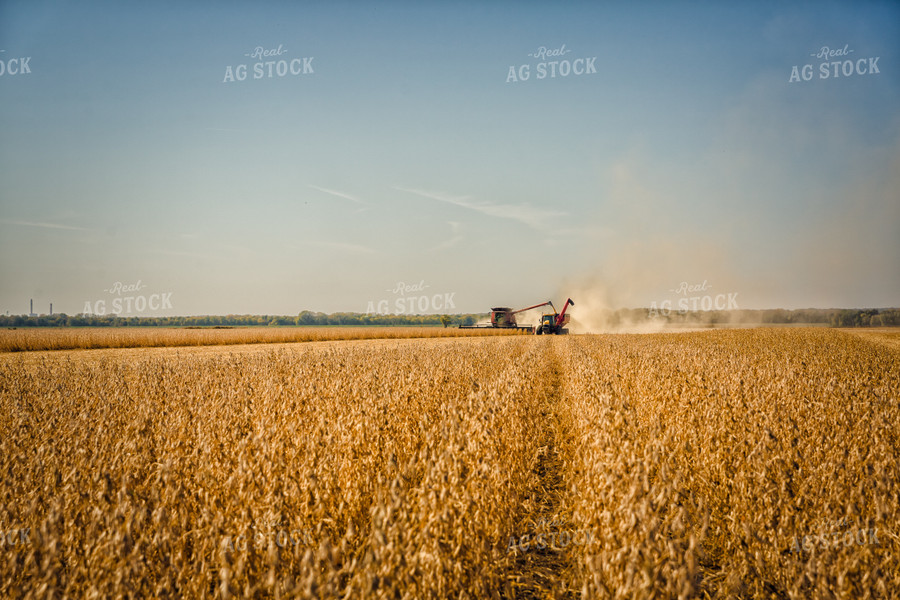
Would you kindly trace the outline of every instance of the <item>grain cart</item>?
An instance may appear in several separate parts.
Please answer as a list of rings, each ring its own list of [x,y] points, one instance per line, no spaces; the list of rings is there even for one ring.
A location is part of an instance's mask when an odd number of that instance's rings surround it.
[[[521,330],[541,334],[564,334],[569,332],[562,327],[569,322],[569,316],[565,314],[568,305],[575,305],[569,298],[561,314],[557,312],[551,301],[538,304],[517,310],[506,307],[497,307],[491,308],[491,316],[490,323],[484,323],[472,325],[460,325],[459,328],[464,329],[499,328]],[[530,325],[519,325],[516,320],[516,315],[523,312],[549,305],[553,310],[552,314],[543,315],[541,322],[537,327]]]
[[[548,303],[554,312],[549,314],[542,315],[541,321],[534,330],[535,335],[550,334],[554,334],[559,335],[564,334],[568,334],[568,329],[564,327],[569,323],[570,315],[566,313],[569,306],[574,306],[574,302],[569,298],[561,311],[557,315],[555,307],[549,301]]]

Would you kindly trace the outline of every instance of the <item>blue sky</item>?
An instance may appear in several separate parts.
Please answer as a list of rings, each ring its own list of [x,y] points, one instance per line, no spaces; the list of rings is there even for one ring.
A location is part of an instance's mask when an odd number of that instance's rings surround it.
[[[624,3],[238,3],[2,2],[0,6],[0,61],[29,56],[30,73],[0,77],[0,311],[21,314],[33,297],[40,313],[51,300],[55,311],[73,314],[103,298],[114,282],[143,282],[143,294],[171,292],[172,309],[140,314],[295,314],[301,310],[365,311],[369,301],[392,300],[396,282],[426,282],[429,292],[452,293],[458,312],[481,311],[495,304],[523,305],[568,295],[601,298],[610,306],[643,306],[667,299],[679,282],[709,282],[717,291],[737,292],[742,307],[897,306],[900,295],[900,76],[900,7],[895,3]],[[274,60],[309,59],[314,73],[224,82],[227,68],[245,64],[252,75],[255,47],[283,50]],[[592,59],[597,72],[537,80],[538,48],[567,50],[563,60]],[[824,46],[849,52],[867,73],[820,79],[818,51]],[[814,67],[811,81],[789,82],[793,65]],[[508,83],[508,70],[528,64],[530,80]]]

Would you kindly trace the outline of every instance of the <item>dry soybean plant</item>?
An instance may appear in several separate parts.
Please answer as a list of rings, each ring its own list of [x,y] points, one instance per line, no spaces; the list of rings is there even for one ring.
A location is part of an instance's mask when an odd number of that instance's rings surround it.
[[[562,410],[570,427],[569,503],[577,526],[597,530],[600,543],[573,558],[580,567],[576,581],[588,597],[854,597],[893,597],[900,589],[900,561],[897,550],[900,437],[900,354],[894,349],[837,331],[759,329],[702,332],[670,335],[585,337],[570,340],[571,364]],[[798,553],[795,539],[816,534],[816,542]]]
[[[200,346],[351,340],[427,338],[438,337],[473,337],[496,335],[514,335],[523,333],[518,331],[487,328],[481,329],[470,329],[427,327],[273,327],[193,328],[142,327],[110,327],[106,328],[28,328],[0,330],[0,352],[12,352],[50,350],[116,348]]]
[[[29,544],[6,549],[0,567],[0,595],[42,597],[50,593],[80,596],[296,596],[443,597],[470,594],[475,597],[504,587],[510,561],[505,544],[535,477],[530,463],[536,455],[540,383],[538,348],[529,347],[530,338],[512,337],[384,346],[376,353],[365,346],[319,347],[246,355],[222,353],[212,357],[152,357],[134,362],[54,360],[25,364],[7,360],[0,372],[0,467],[3,471],[0,523],[31,529]]]
[[[475,337],[470,339],[298,344],[250,352],[228,347],[201,354],[177,350],[106,351],[89,361],[83,351],[5,354],[0,366],[0,597],[622,598],[729,597],[742,598],[893,597],[900,588],[897,536],[900,499],[900,350],[891,334],[864,336],[831,330],[755,329],[648,335]]]

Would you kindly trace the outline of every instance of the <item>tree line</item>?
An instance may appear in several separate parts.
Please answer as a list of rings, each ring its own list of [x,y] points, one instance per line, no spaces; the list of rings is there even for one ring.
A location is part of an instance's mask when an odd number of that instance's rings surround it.
[[[896,308],[878,309],[741,309],[726,311],[671,311],[666,315],[658,314],[650,318],[648,309],[622,309],[613,312],[611,320],[614,324],[622,324],[630,322],[640,322],[651,318],[673,324],[696,325],[741,324],[770,324],[825,325],[833,327],[887,327],[900,326],[900,309]]]
[[[72,316],[64,314],[30,316],[26,315],[0,315],[0,327],[223,327],[298,326],[453,326],[461,324],[469,325],[488,318],[488,314],[430,315],[388,315],[341,312],[328,314],[320,312],[303,311],[296,316],[272,315],[221,315],[146,317],[113,315],[90,315],[80,314]]]
[[[296,316],[262,315],[224,315],[148,317],[82,314],[71,316],[62,313],[51,315],[0,315],[0,327],[216,327],[279,326],[445,326],[471,325],[489,318],[488,313],[478,313],[447,315],[389,315],[346,312],[327,313],[303,311]],[[736,324],[794,324],[825,325],[833,327],[867,327],[900,326],[900,309],[777,309],[717,311],[689,311],[682,313],[671,311],[666,315],[650,316],[649,308],[608,310],[604,321],[612,326],[639,323],[653,319],[671,324],[696,325]]]

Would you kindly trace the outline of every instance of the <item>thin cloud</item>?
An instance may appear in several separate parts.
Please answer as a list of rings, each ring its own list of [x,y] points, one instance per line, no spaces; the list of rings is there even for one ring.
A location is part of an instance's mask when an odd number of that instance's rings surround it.
[[[517,221],[535,229],[542,229],[546,227],[546,219],[553,217],[564,216],[568,213],[538,208],[527,205],[476,203],[471,201],[471,196],[452,196],[438,192],[433,192],[419,189],[394,186],[395,189],[430,199],[463,207],[493,217]]]
[[[607,238],[615,234],[615,230],[609,227],[601,225],[586,225],[582,226],[578,226],[555,229],[548,232],[550,236],[564,237],[568,239],[582,238],[587,237],[594,239],[603,238]]]
[[[264,132],[267,130],[259,129],[235,128],[226,128],[208,127],[203,129],[207,131],[227,132],[248,133],[246,132],[253,133]]]
[[[447,221],[451,228],[452,237],[432,248],[432,250],[441,250],[451,248],[463,240],[464,236],[460,234],[461,224],[455,221]]]
[[[331,195],[357,203],[362,205],[366,205],[366,203],[358,198],[350,194],[343,192],[310,184],[308,184],[308,187],[330,195]]]
[[[180,257],[184,257],[206,259],[216,259],[217,257],[212,255],[187,251],[169,250],[168,249],[152,248],[150,252],[158,254]]]
[[[92,231],[89,229],[75,226],[65,225],[53,223],[24,221],[14,220],[0,219],[0,222],[10,225],[14,225],[45,228],[80,231]]]
[[[340,242],[312,241],[303,242],[304,245],[326,248],[345,252],[353,254],[371,254],[375,252],[374,249],[364,246],[355,244]]]

